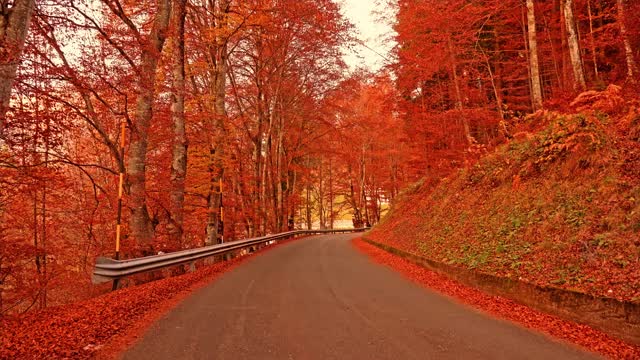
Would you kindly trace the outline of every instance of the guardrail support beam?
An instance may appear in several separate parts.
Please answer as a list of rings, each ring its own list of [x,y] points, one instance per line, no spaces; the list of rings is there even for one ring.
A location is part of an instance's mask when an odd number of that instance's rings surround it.
[[[331,233],[346,233],[366,231],[368,229],[333,229],[331,230],[299,230],[242,240],[212,245],[200,248],[186,250],[134,259],[122,260],[117,260],[101,257],[97,259],[93,273],[92,282],[96,284],[113,281],[113,290],[117,289],[119,279],[136,274],[167,268],[179,265],[188,264],[190,272],[195,271],[195,261],[222,255],[225,260],[230,260],[240,251],[250,250],[254,252],[266,246],[270,243],[302,235],[326,234]]]

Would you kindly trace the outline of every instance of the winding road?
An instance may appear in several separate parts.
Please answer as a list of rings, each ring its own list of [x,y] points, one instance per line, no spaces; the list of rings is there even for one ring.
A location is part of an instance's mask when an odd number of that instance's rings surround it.
[[[370,359],[595,359],[595,356],[504,321],[494,319],[415,284],[389,269],[376,264],[353,247],[350,240],[359,235],[348,234],[310,237],[289,243],[257,256],[193,294],[152,326],[141,339],[124,354],[124,359]]]

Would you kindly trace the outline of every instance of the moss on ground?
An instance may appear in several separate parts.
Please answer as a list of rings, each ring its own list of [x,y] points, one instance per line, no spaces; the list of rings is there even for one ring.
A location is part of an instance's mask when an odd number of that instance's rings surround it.
[[[640,175],[640,144],[634,136],[640,132],[640,121],[634,106],[630,105],[624,115],[589,111],[572,115],[544,112],[528,118],[528,122],[543,121],[548,125],[536,133],[517,133],[514,139],[470,166],[436,183],[424,181],[414,186],[397,200],[391,212],[371,234],[373,240],[394,245],[434,260],[539,284],[573,289],[588,293],[640,302]]]

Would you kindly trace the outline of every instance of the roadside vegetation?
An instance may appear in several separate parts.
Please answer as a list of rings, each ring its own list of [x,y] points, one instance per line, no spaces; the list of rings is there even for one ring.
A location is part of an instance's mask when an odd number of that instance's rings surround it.
[[[390,214],[369,236],[372,240],[398,247],[436,261],[536,284],[561,288],[640,303],[640,116],[638,101],[624,101],[619,87],[611,86],[602,92],[593,91],[582,94],[571,103],[572,110],[567,113],[540,111],[521,120],[516,126],[513,139],[484,156],[474,165],[460,170],[441,180],[425,178],[406,190],[396,202]]]

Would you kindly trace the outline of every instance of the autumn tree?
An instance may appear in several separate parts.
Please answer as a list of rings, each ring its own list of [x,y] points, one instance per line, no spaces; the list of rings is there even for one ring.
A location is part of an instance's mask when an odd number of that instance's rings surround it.
[[[253,26],[240,41],[230,56],[230,84],[232,88],[229,111],[233,126],[241,130],[238,135],[241,139],[238,149],[247,153],[231,155],[243,170],[242,175],[246,182],[237,184],[240,197],[237,202],[246,216],[246,228],[249,236],[282,230],[286,225],[293,210],[291,200],[295,198],[303,172],[300,168],[305,166],[306,150],[314,136],[315,124],[322,121],[319,109],[324,93],[337,83],[342,65],[340,58],[340,47],[346,40],[347,25],[342,18],[335,3],[328,1],[300,1],[279,3],[277,7],[267,3],[255,2],[264,13],[261,21]]]
[[[35,0],[17,0],[11,1],[5,0],[0,3],[0,135],[3,131],[5,122],[5,115],[9,108],[12,86],[15,79],[17,69],[20,62],[22,52],[29,27],[33,10],[35,6]]]
[[[173,142],[171,168],[171,189],[169,210],[170,216],[168,227],[169,236],[172,243],[182,247],[182,238],[184,231],[184,214],[185,184],[187,168],[187,158],[188,144],[186,134],[185,111],[186,84],[185,65],[185,32],[186,0],[175,0],[171,17],[172,31],[171,43],[172,57],[172,87],[171,112],[173,127]]]
[[[576,22],[573,9],[573,0],[564,0],[564,15],[567,32],[569,52],[574,78],[574,88],[582,90],[586,90],[586,83],[583,66],[580,47],[578,37],[578,30],[576,26]]]
[[[634,56],[634,54],[628,32],[626,23],[625,8],[624,0],[617,0],[618,21],[620,29],[620,34],[624,45],[625,57],[627,69],[627,81],[634,82],[636,81],[635,77],[638,72],[638,68]]]
[[[626,34],[633,30],[637,20],[624,20],[626,3],[612,0],[596,2],[590,0],[504,1],[467,2],[450,0],[434,2],[400,0],[388,2],[398,10],[395,36],[397,63],[392,66],[398,78],[396,84],[401,97],[399,108],[406,123],[407,135],[418,149],[423,150],[422,171],[444,173],[461,165],[472,163],[475,155],[509,137],[510,122],[544,106],[562,107],[568,96],[574,95],[590,86],[599,87],[634,79],[634,55],[638,45]]]
[[[537,36],[536,27],[536,22],[534,0],[527,0],[527,16],[529,54],[532,89],[532,101],[534,110],[542,109],[543,103],[541,83],[540,74],[540,68],[538,58]]]

